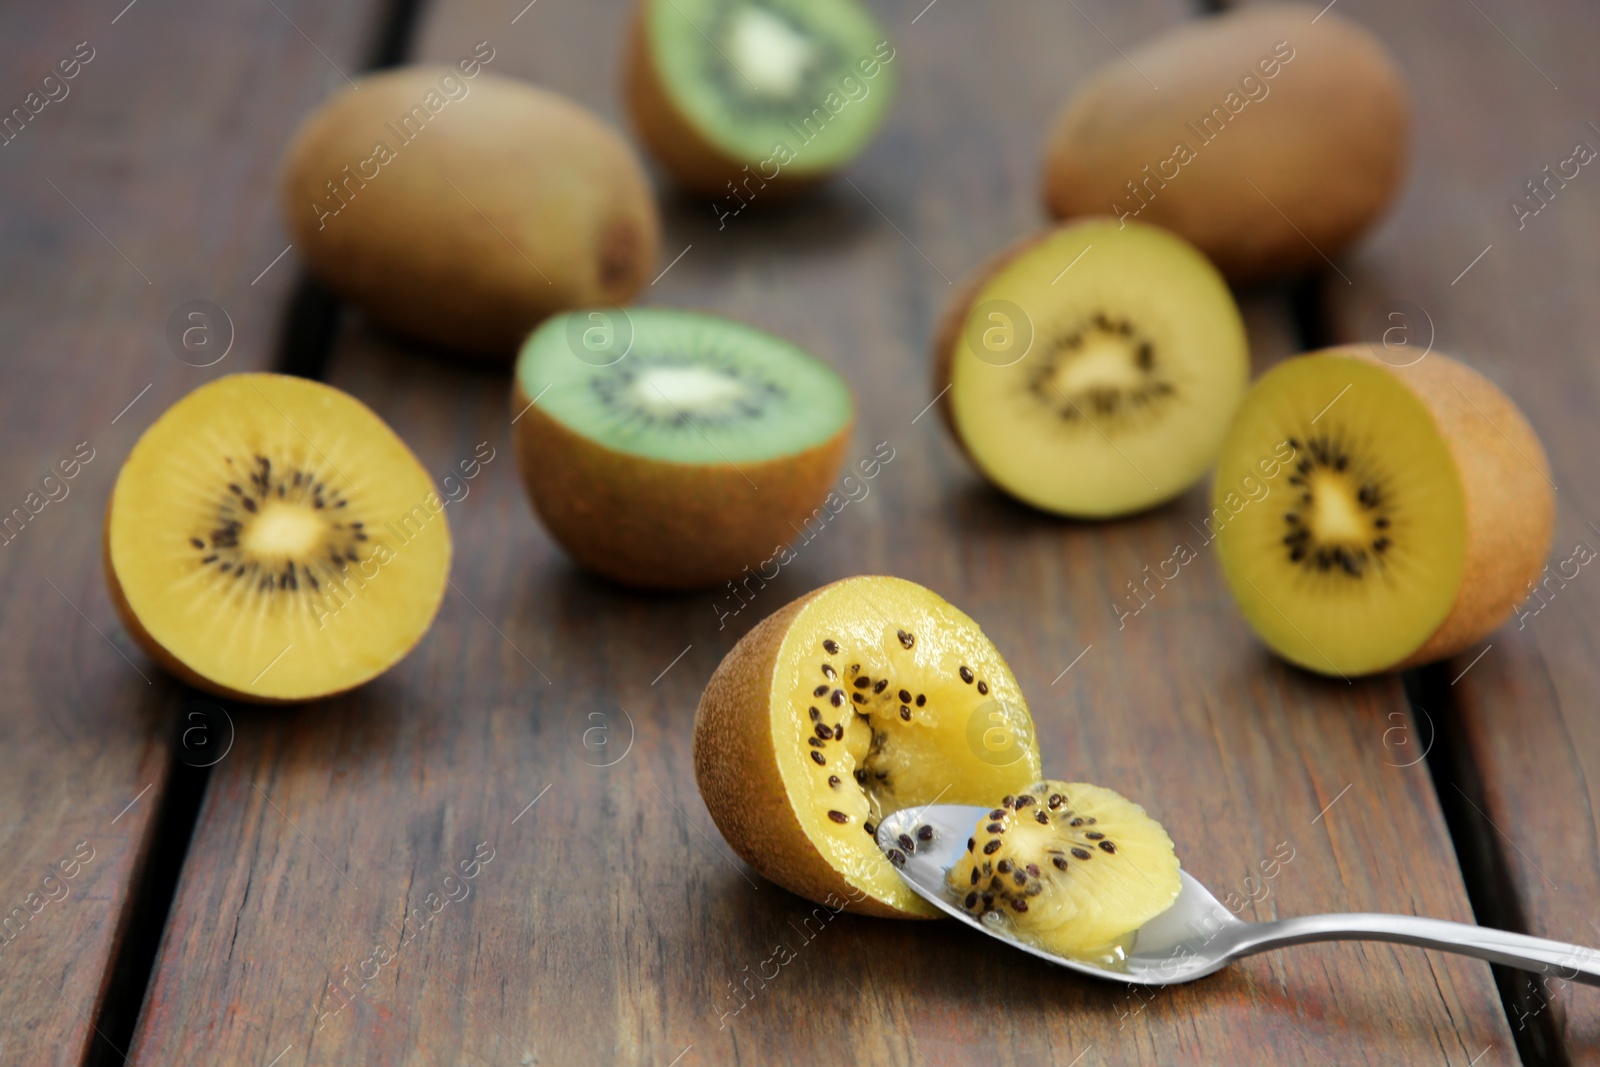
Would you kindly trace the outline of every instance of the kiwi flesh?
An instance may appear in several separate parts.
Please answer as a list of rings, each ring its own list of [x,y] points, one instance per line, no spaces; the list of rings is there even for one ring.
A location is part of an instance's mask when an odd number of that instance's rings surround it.
[[[1346,676],[1403,668],[1455,655],[1476,644],[1507,619],[1543,566],[1551,541],[1555,499],[1544,450],[1528,421],[1499,389],[1472,369],[1435,351],[1407,366],[1392,365],[1367,346],[1349,346],[1301,356],[1272,368],[1250,391],[1222,451],[1214,491],[1213,525],[1224,573],[1246,619],[1274,652],[1311,671]]]
[[[820,904],[890,917],[931,917],[938,914],[904,885],[874,841],[877,824],[886,814],[929,802],[984,804],[1039,778],[1039,758],[1027,705],[1004,659],[970,618],[929,590],[900,578],[866,575],[835,582],[795,601],[762,621],[729,652],[706,687],[696,715],[693,745],[697,784],[717,827],[737,853],[765,877]]]
[[[1167,831],[1138,805],[1110,790],[1096,785],[1045,780],[1004,798],[978,821],[965,854],[947,873],[946,885],[963,910],[986,921],[1004,925],[1017,936],[1055,953],[1109,963],[1119,959],[1124,949],[1121,941],[1171,905],[1181,890],[1178,859]]]
[[[1025,241],[982,270],[951,303],[935,343],[935,391],[947,426],[981,472],[1002,489],[1039,509],[1077,517],[1103,518],[1143,510],[1186,491],[1209,469],[1248,383],[1248,347],[1242,318],[1225,282],[1205,258],[1180,238],[1151,226],[1096,218],[1053,230]]]
[[[742,323],[707,314],[662,308],[610,309],[574,313],[550,319],[528,339],[516,367],[512,424],[520,470],[532,505],[552,535],[577,562],[615,581],[640,587],[689,588],[726,581],[776,554],[802,530],[838,475],[854,420],[854,401],[848,386],[830,367],[793,344]]]
[[[846,163],[865,147],[885,116],[895,90],[894,50],[873,18],[856,0],[642,0],[633,24],[625,92],[635,125],[650,151],[684,188],[728,198],[720,216],[758,197],[775,197],[813,183]]]
[[[432,481],[403,442],[369,408],[335,388],[299,378],[270,374],[237,374],[211,381],[178,401],[144,432],[120,470],[107,510],[104,549],[110,596],[130,634],[150,656],[184,681],[218,695],[262,703],[296,702],[328,696],[370,681],[404,656],[428,630],[443,596],[452,551],[447,522]]]

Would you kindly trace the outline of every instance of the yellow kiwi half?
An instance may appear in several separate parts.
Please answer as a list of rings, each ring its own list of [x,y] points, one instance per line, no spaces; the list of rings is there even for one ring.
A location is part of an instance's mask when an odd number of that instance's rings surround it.
[[[972,619],[925,587],[895,577],[863,576],[837,581],[789,604],[760,623],[730,651],[707,685],[696,715],[693,744],[697,783],[717,827],[739,855],[767,878],[820,904],[889,917],[933,917],[939,913],[908,889],[874,841],[878,820],[904,808],[933,803],[990,804],[995,796],[1019,790],[1039,778],[1039,757],[1028,707],[1004,659]]]
[[[187,682],[219,695],[265,703],[311,700],[350,689],[379,675],[406,654],[427,631],[438,609],[448,576],[451,544],[443,503],[416,457],[381,419],[360,402],[329,385],[270,373],[223,376],[191,392],[166,411],[139,439],[119,473],[105,517],[105,558],[111,596],[129,632],[153,659]]]
[[[1543,447],[1524,417],[1498,388],[1471,369],[1435,352],[1405,367],[1388,364],[1364,345],[1307,354],[1276,366],[1256,384],[1242,406],[1219,459],[1211,519],[1224,571],[1244,615],[1264,641],[1286,659],[1313,671],[1346,676],[1399,668],[1448,657],[1479,642],[1508,617],[1542,567],[1551,542],[1555,498]]]

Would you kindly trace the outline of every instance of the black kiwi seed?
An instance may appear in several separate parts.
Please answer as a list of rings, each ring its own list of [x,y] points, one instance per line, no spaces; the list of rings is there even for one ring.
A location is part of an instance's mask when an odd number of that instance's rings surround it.
[[[814,689],[813,694],[814,697],[822,697],[828,694],[830,687],[827,685],[819,685]]]
[[[1017,886],[1025,886],[1028,880],[1028,876],[1023,870],[1019,870],[1014,873],[1013,878]]]
[[[974,908],[979,899],[979,895],[975,892],[969,892],[964,901],[964,906],[969,910]]]
[[[874,823],[869,821],[864,824],[864,831],[869,835],[875,835],[877,827]]]
[[[1013,808],[1016,798],[1010,794],[1002,798],[1000,806],[1005,809]]]
[[[996,820],[1005,818],[1007,813],[1005,809],[999,809],[997,808],[990,812],[990,818]]]
[[[985,855],[991,855],[1000,849],[1001,843],[998,839],[989,841],[982,850]]]
[[[1113,842],[1109,840],[1104,840],[1099,843],[1098,847],[1103,851],[1113,855],[1117,850]]]
[[[820,766],[826,764],[826,758],[821,752],[813,750],[810,754],[813,761]]]
[[[975,847],[975,838],[969,838],[967,844],[967,850],[969,853],[973,851]]]
[[[918,694],[915,700],[915,705],[918,707],[923,707],[926,703],[926,696],[923,694]]]
[[[934,836],[934,831],[931,825],[926,824],[917,829],[916,835],[919,840],[925,842],[932,840]]]
[[[983,903],[986,908],[993,907],[994,897],[992,893],[984,893],[981,898]]]
[[[821,668],[823,674],[830,679],[836,678],[836,673],[831,664],[823,664]]]
[[[898,638],[903,647],[908,650],[912,648],[915,640],[914,635],[903,630],[899,630],[897,633]]]
[[[915,843],[910,835],[902,833],[897,838],[898,842],[905,851],[910,853],[915,851]]]
[[[1003,874],[1010,873],[1013,867],[1012,861],[1008,859],[1003,859],[997,862],[995,869],[998,873]]]
[[[1052,864],[1058,869],[1064,871],[1068,869],[1068,863],[1063,857],[1057,856],[1052,858]]]
[[[822,644],[826,652],[831,655],[837,655],[840,649],[838,643],[831,639],[826,639]]]
[[[831,728],[827,724],[819,723],[815,726],[815,732],[818,738],[825,740],[832,739],[833,735]]]
[[[837,689],[833,691],[830,701],[834,707],[839,707],[843,705],[845,701],[845,692],[841,689]]]
[[[1016,810],[1020,810],[1035,803],[1035,799],[1032,795],[1024,794],[1017,797],[1015,803]]]
[[[974,674],[969,667],[962,665],[959,669],[959,673],[962,681],[970,685],[974,679]]]
[[[901,703],[905,704],[909,704],[912,699],[911,695],[908,690],[902,689],[897,694]]]
[[[856,769],[853,773],[855,780],[859,783],[864,783],[868,774],[865,769]]]
[[[1080,847],[1074,847],[1071,851],[1073,857],[1081,861],[1085,861],[1090,859],[1092,855],[1089,851]]]
[[[989,691],[989,687],[985,681],[979,680],[977,683],[977,690],[980,695],[987,695]]]
[[[846,814],[833,809],[828,812],[829,818],[836,823],[840,824],[844,824],[848,823],[850,817]]]
[[[1075,828],[1083,826],[1085,824],[1085,820],[1081,817],[1071,819],[1069,825]]]
[[[864,705],[868,699],[862,694],[857,692],[850,695],[855,703]]]
[[[809,708],[809,714],[813,722],[817,722],[820,721],[820,710],[813,706]]]
[[[902,721],[911,721],[911,712],[909,707],[901,706],[899,713]]]
[[[871,684],[871,678],[865,675],[861,675],[856,678],[853,683],[856,688],[868,688]]]
[[[1045,811],[1041,809],[1035,812],[1036,821],[1041,824],[1048,825],[1050,820]]]
[[[976,885],[980,876],[978,870],[975,865],[972,870],[969,884]]]
[[[888,854],[888,858],[897,866],[905,866],[906,858],[898,849],[891,849]]]
[[[807,742],[811,747],[819,749],[824,747],[824,743],[816,737],[808,737]]]
[[[1090,831],[1085,834],[1085,836],[1088,840],[1095,841],[1099,841],[1104,839],[1105,835],[1098,831]]]
[[[836,789],[840,787],[841,781],[837,776],[830,776],[828,780],[829,786]]]
[[[1010,902],[1013,909],[1020,913],[1028,911],[1028,904],[1024,899],[1016,898]]]
[[[888,682],[886,679],[881,679],[872,686],[873,694],[880,694],[887,688]]]
[[[1003,833],[1004,829],[1001,823],[991,823],[985,826],[986,833]]]

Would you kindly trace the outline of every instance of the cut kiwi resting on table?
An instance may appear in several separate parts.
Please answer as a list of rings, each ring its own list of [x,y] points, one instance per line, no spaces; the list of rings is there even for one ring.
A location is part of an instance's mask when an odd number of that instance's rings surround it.
[[[935,917],[940,914],[905,885],[875,843],[877,824],[885,815],[928,802],[986,804],[1039,779],[1039,758],[1027,705],[1004,659],[970,618],[926,588],[894,577],[863,576],[837,581],[795,601],[763,620],[729,652],[706,687],[694,721],[693,748],[698,788],[720,832],[738,854],[761,874],[797,894],[833,908],[891,917]]]
[[[865,147],[885,116],[895,88],[894,50],[873,18],[856,0],[642,0],[635,18],[627,70],[626,95],[636,128],[652,153],[684,188],[721,197],[719,216],[738,211],[752,199],[776,196],[817,181],[849,161]]]
[[[1390,365],[1375,349],[1355,345],[1296,357],[1265,374],[1246,398],[1219,459],[1211,520],[1226,577],[1247,620],[1277,654],[1311,671],[1344,676],[1411,667],[1468,650],[1506,620],[1540,573],[1551,543],[1555,496],[1543,448],[1526,419],[1496,386],[1464,365],[1434,352],[1407,366]]]
[[[847,384],[825,364],[787,341],[730,319],[682,310],[631,308],[575,312],[548,320],[526,342],[517,365],[513,402],[513,428],[519,465],[532,505],[554,538],[582,565],[623,584],[659,588],[691,588],[728,580],[767,561],[783,564],[783,547],[807,528],[838,474],[854,420],[854,402]]]
[[[1243,322],[1226,284],[1207,260],[1183,240],[1156,227],[1096,219],[1049,231],[1006,252],[977,275],[950,306],[936,340],[934,389],[945,423],[980,471],[1004,491],[1044,511],[1086,518],[1112,517],[1152,507],[1185,491],[1210,468],[1248,383],[1248,347]]]
[[[963,910],[986,921],[1006,925],[1012,934],[1050,952],[1107,964],[1122,956],[1121,940],[1167,909],[1180,893],[1179,861],[1168,833],[1143,808],[1109,789],[1090,784],[1041,781],[1003,799],[977,823],[964,856],[947,872],[946,885]]]
[[[205,384],[174,404],[140,437],[118,475],[106,515],[104,548],[110,596],[131,636],[168,671],[200,689],[241,700],[272,703],[311,700],[351,689],[381,674],[407,653],[431,627],[448,578],[451,542],[442,502],[417,458],[381,419],[359,401],[326,384],[275,374],[236,374]]]

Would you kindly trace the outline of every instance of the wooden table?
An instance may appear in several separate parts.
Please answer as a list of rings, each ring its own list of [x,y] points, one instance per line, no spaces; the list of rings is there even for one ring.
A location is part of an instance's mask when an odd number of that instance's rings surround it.
[[[617,45],[628,11],[620,1],[248,2],[66,0],[10,6],[0,16],[0,109],[8,110],[77,48],[78,75],[0,151],[0,335],[6,342],[0,410],[0,511],[20,506],[59,459],[93,454],[69,487],[0,546],[0,914],[0,1064],[254,1064],[1165,1063],[1600,1064],[1600,997],[1462,959],[1382,945],[1326,944],[1255,958],[1203,982],[1153,993],[1082,981],[991,947],[966,929],[844,917],[802,934],[806,906],[730,858],[694,788],[688,737],[698,691],[724,652],[759,616],[820,583],[856,572],[891,572],[932,586],[981,621],[1031,694],[1048,772],[1094,779],[1140,798],[1170,829],[1190,870],[1224,895],[1286,841],[1295,854],[1245,917],[1345,909],[1415,912],[1600,943],[1600,850],[1594,816],[1600,757],[1600,577],[1551,583],[1537,608],[1458,661],[1405,677],[1330,683],[1278,664],[1250,637],[1208,553],[1122,630],[1108,604],[1144,564],[1164,558],[1206,509],[1201,489],[1151,514],[1111,525],[1059,522],[1019,507],[982,484],[924,409],[930,332],[953,283],[999,247],[1043,224],[1037,193],[1041,131],[1073,83],[1137,39],[1203,12],[1174,0],[877,5],[897,47],[904,92],[882,136],[848,173],[802,205],[716,224],[707,203],[667,193],[664,273],[641,299],[722,311],[794,339],[840,369],[861,399],[855,452],[886,440],[896,454],[871,491],[745,612],[719,628],[714,593],[642,597],[594,581],[570,566],[530,515],[509,454],[506,373],[462,368],[382,339],[299,278],[274,196],[277,157],[298,118],[364,68],[404,57],[450,60],[489,40],[493,68],[564,92],[619,123]],[[497,452],[452,519],[458,559],[438,624],[396,671],[345,699],[284,711],[228,706],[212,717],[138,653],[114,618],[100,570],[99,522],[119,462],[162,408],[216,374],[274,367],[319,376],[372,404],[440,475],[486,440]],[[1596,11],[1573,0],[1518,6],[1502,0],[1342,0],[1338,12],[1376,29],[1398,54],[1418,103],[1414,169],[1399,207],[1369,241],[1314,280],[1242,293],[1258,368],[1308,346],[1367,336],[1372,320],[1402,298],[1426,309],[1437,343],[1501,382],[1543,432],[1559,492],[1556,561],[1600,540],[1600,469],[1593,457],[1600,322],[1600,175],[1584,172],[1520,230],[1506,201],[1579,140],[1600,146]],[[174,308],[203,298],[226,311],[232,348],[210,368],[176,359],[165,336]],[[484,862],[470,894],[414,933],[402,918],[475,853]],[[732,992],[782,943],[796,957],[747,1004]],[[583,748],[591,711],[604,716],[616,759]],[[45,874],[65,859],[76,875],[42,898]]]

